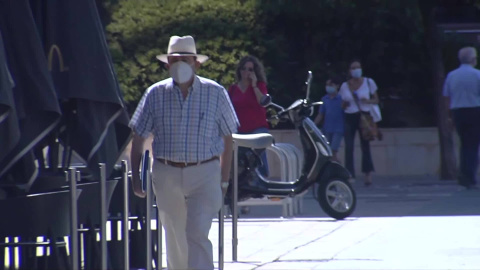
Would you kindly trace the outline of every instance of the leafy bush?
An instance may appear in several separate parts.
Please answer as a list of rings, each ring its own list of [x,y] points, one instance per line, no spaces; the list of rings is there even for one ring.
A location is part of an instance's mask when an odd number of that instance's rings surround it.
[[[236,65],[241,57],[248,54],[262,55],[263,49],[257,46],[262,27],[255,23],[255,16],[254,1],[214,0],[171,1],[153,0],[125,0],[120,2],[113,9],[111,16],[111,22],[107,27],[109,43],[121,86],[127,103],[131,106],[135,106],[146,88],[153,83],[169,76],[162,63],[156,60],[155,56],[166,52],[170,36],[175,35],[192,35],[195,39],[198,53],[207,55],[211,58],[201,66],[198,74],[215,80],[226,87],[233,83]]]
[[[199,75],[214,79],[226,87],[234,82],[234,73],[238,59],[247,54],[256,55],[263,62],[267,72],[269,91],[277,103],[287,105],[297,98],[304,97],[305,92],[302,88],[308,70],[312,70],[314,75],[311,99],[318,100],[325,94],[324,85],[327,76],[333,73],[347,77],[347,65],[350,60],[357,58],[361,59],[365,75],[374,79],[379,87],[379,94],[385,105],[382,127],[419,126],[434,126],[434,92],[430,77],[431,71],[419,4],[421,0],[383,1],[379,0],[304,0],[300,1],[274,0],[103,0],[110,14],[108,19],[107,34],[119,79],[127,103],[134,108],[147,86],[168,76],[167,70],[154,56],[166,52],[169,39],[172,35],[193,35],[196,41],[198,52],[210,56],[210,60],[202,65]],[[446,59],[448,67],[457,65],[455,55],[457,48],[453,48]],[[454,46],[447,42],[448,49]]]

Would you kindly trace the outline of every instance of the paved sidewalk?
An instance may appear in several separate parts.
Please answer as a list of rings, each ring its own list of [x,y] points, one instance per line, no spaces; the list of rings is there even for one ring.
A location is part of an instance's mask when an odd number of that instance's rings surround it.
[[[360,269],[480,269],[480,216],[445,217],[399,217],[353,218],[336,222],[329,219],[315,218],[310,219],[242,220],[239,224],[238,235],[239,241],[237,262],[232,261],[231,243],[229,235],[231,235],[231,223],[226,223],[225,256],[224,269]],[[217,239],[212,233],[215,251]],[[217,230],[215,225],[212,232]]]
[[[441,181],[433,177],[406,177],[386,178],[376,177],[372,187],[364,187],[360,181],[354,184],[358,198],[358,204],[353,216],[342,221],[337,221],[325,215],[309,192],[304,199],[304,212],[296,217],[280,218],[281,207],[264,206],[252,207],[249,214],[241,215],[238,227],[238,262],[232,262],[232,224],[228,218],[225,224],[225,269],[424,269],[480,269],[480,190],[461,190],[453,181]],[[214,223],[210,235],[216,252],[218,245],[218,223]],[[214,261],[218,261],[217,253]]]

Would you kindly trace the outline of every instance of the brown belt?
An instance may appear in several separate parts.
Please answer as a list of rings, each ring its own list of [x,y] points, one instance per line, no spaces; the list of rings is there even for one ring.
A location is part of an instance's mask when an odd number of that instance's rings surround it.
[[[167,165],[179,168],[183,168],[191,166],[195,166],[206,163],[212,161],[217,160],[220,158],[217,156],[215,156],[209,159],[197,162],[175,162],[160,158],[157,158],[158,161]]]

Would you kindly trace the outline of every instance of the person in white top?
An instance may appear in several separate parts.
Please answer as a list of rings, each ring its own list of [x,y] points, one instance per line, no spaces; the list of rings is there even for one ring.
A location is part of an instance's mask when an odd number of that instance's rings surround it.
[[[363,113],[369,113],[372,105],[374,104],[378,104],[379,100],[377,92],[377,86],[373,79],[364,77],[362,75],[362,67],[360,61],[354,59],[349,66],[349,72],[350,76],[348,80],[341,85],[339,92],[344,102],[345,114],[345,165],[351,175],[351,182],[355,182],[355,173],[353,156],[354,152],[354,141],[357,130],[359,130],[360,114]],[[365,175],[365,185],[369,187],[372,183],[371,174],[374,170],[373,162],[370,149],[370,145],[368,140],[364,140],[360,137],[362,156],[362,171]],[[357,100],[353,99],[356,94]]]

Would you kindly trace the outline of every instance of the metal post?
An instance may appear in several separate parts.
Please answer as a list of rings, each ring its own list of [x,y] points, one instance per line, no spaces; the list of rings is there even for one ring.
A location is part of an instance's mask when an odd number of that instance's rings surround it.
[[[146,183],[146,218],[145,222],[146,226],[145,225],[146,241],[146,270],[151,270],[152,268],[152,250],[151,227],[151,211],[153,206],[152,201],[152,194],[151,175],[150,166],[147,166],[148,170],[149,170],[145,175],[147,176]],[[150,157],[148,156],[144,158],[144,162],[148,162],[150,165]]]
[[[129,260],[129,192],[128,169],[128,164],[126,160],[122,160],[123,185],[123,222],[122,220],[123,225],[122,229],[123,237],[122,236],[124,256],[123,260],[124,266],[124,270],[128,270],[130,265]]]
[[[76,170],[76,183],[78,184],[81,180],[81,172],[78,170]],[[81,268],[81,263],[82,265],[81,259],[83,251],[80,248],[78,252],[79,267]],[[77,189],[76,191],[77,193],[77,203],[78,201],[79,190],[80,192],[82,191]],[[79,244],[78,247],[80,247],[82,240],[80,239],[78,240]],[[83,229],[83,225],[81,224],[79,224],[81,229],[82,227]],[[77,214],[78,212],[78,202],[77,204]],[[77,235],[79,235],[78,233],[77,231]],[[78,230],[78,227],[77,228]]]
[[[79,270],[79,257],[78,246],[79,242],[77,229],[78,223],[77,216],[78,218],[77,199],[76,173],[75,168],[70,168],[69,171],[65,172],[66,176],[67,182],[69,182],[70,188],[70,211],[71,233],[70,246],[71,258],[72,270]]]
[[[218,219],[219,225],[218,223],[219,229],[219,244],[218,242],[219,252],[218,256],[219,258],[219,267],[218,265],[219,270],[223,270],[224,268],[224,204],[222,201],[222,205],[221,207],[218,215],[219,215]]]
[[[237,142],[233,141],[233,153],[234,157],[233,176],[233,199],[232,206],[233,204],[232,229],[232,258],[235,263],[237,260],[237,246],[238,242],[237,233],[238,211],[237,205],[238,197],[238,146]]]
[[[163,226],[161,222],[158,210],[158,201],[157,204],[157,211],[156,215],[157,219],[156,218],[157,232],[157,268],[158,270],[162,269],[162,263],[163,257],[162,259],[163,243]]]
[[[101,208],[100,215],[100,230],[101,252],[101,270],[107,270],[107,246],[106,233],[107,213],[106,200],[107,202],[106,195],[106,167],[105,163],[99,163],[100,171],[100,204]]]

